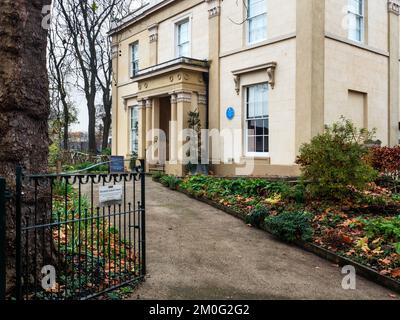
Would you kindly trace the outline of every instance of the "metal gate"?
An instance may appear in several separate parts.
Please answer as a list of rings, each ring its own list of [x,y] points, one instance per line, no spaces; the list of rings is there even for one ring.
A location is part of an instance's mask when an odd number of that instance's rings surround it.
[[[25,175],[21,169],[17,167],[15,198],[16,226],[16,300],[81,300],[94,298],[116,289],[142,280],[146,273],[145,194],[145,181],[144,162],[140,166],[133,168],[131,173],[100,174]],[[4,197],[1,193],[5,190],[4,181],[0,181],[0,219]]]

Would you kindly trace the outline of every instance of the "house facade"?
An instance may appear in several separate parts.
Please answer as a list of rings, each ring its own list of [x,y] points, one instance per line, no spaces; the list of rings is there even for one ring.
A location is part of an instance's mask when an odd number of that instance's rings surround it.
[[[113,50],[113,115],[112,152],[116,155],[129,156],[133,153],[155,165],[162,164],[167,173],[182,175],[185,168],[185,158],[189,154],[187,145],[194,139],[187,133],[189,112],[198,111],[204,133],[201,140],[204,152],[203,160],[209,162],[212,171],[217,175],[294,176],[300,172],[294,161],[301,145],[323,131],[325,125],[339,120],[342,115],[351,120],[358,126],[377,130],[377,138],[385,145],[397,145],[399,141],[400,77],[400,54],[399,0],[176,0],[154,0],[115,25],[111,31]]]

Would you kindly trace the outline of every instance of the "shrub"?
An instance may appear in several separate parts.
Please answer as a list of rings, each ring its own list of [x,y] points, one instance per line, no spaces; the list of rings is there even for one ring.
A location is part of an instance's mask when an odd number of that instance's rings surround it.
[[[372,166],[378,171],[383,174],[393,177],[398,177],[400,170],[400,145],[395,147],[374,147],[370,149],[369,159]]]
[[[285,241],[290,242],[301,239],[304,241],[309,241],[312,239],[313,231],[311,224],[311,215],[307,212],[289,212],[287,211],[282,213],[277,216],[270,216],[265,219],[265,226],[275,235]]]
[[[291,192],[290,187],[287,182],[278,181],[276,182],[268,182],[265,188],[267,195],[272,195],[279,194],[283,196],[283,197],[287,197],[289,196]]]
[[[101,154],[107,156],[111,156],[112,152],[111,148],[106,148],[102,150]]]
[[[159,171],[152,174],[152,180],[156,182],[160,182],[161,178],[166,175],[163,172]]]
[[[62,196],[69,195],[73,193],[73,188],[70,184],[66,185],[65,181],[63,179],[62,181],[57,179],[58,180],[54,180],[53,185],[53,194],[57,196]]]
[[[61,156],[61,151],[59,146],[58,143],[54,143],[49,146],[49,152],[48,161],[50,165],[56,165],[57,161],[60,160]]]
[[[160,182],[166,187],[168,187],[172,190],[177,190],[178,187],[181,182],[182,181],[178,178],[174,176],[170,175],[166,175],[160,178]]]
[[[394,147],[375,147],[371,148],[368,158],[369,163],[380,173],[380,177],[376,182],[381,185],[389,188],[396,192],[400,191],[400,146],[396,146]]]
[[[260,205],[257,205],[246,217],[245,222],[246,220],[246,224],[250,224],[255,227],[260,227],[264,222],[265,218],[269,215],[269,211],[268,208],[265,207]]]
[[[300,184],[296,184],[293,188],[292,186],[292,193],[291,198],[293,198],[294,199],[296,203],[300,204],[305,203],[305,197],[306,189],[304,184],[302,183],[298,183]]]
[[[391,240],[395,242],[400,242],[400,216],[392,218],[385,218],[381,217],[373,219],[361,219],[360,221],[364,224],[364,228],[366,235],[369,239],[375,239],[382,236],[386,240]]]
[[[360,190],[364,190],[368,183],[372,182],[376,177],[377,173],[364,159],[368,153],[368,149],[364,144],[364,142],[372,139],[374,132],[370,132],[365,129],[358,130],[350,121],[342,118],[342,121],[326,127],[325,132],[313,138],[311,143],[305,144],[301,147],[297,163],[301,165],[302,175],[302,179],[307,181],[307,190],[313,197],[322,197],[338,199],[343,199],[353,194],[348,187],[352,186]]]
[[[355,203],[362,205],[371,206],[379,206],[383,207],[387,205],[388,203],[388,198],[386,198],[380,195],[366,195],[360,194],[362,195],[357,195]]]

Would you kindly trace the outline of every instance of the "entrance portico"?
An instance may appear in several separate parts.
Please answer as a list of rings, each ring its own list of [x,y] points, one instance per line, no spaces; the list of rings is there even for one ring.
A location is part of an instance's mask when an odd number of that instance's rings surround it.
[[[188,113],[197,109],[199,111],[202,128],[206,130],[207,99],[206,95],[207,89],[204,74],[208,72],[208,62],[185,58],[180,58],[146,69],[141,70],[133,79],[138,82],[139,128],[139,150],[138,155],[140,159],[146,159],[149,164],[165,166],[166,173],[180,176],[184,174],[184,167],[183,160],[185,156],[183,145],[187,139],[183,135],[183,130],[188,128]]]

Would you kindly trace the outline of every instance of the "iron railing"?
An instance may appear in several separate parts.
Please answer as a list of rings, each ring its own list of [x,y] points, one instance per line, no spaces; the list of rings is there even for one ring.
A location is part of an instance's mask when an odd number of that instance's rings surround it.
[[[109,174],[99,174],[25,175],[21,168],[17,168],[16,177],[15,204],[16,220],[16,286],[15,294],[17,300],[82,300],[94,298],[126,285],[138,282],[146,275],[145,220],[145,181],[144,162],[129,173]],[[2,200],[3,180],[0,180],[0,228],[1,226]]]

